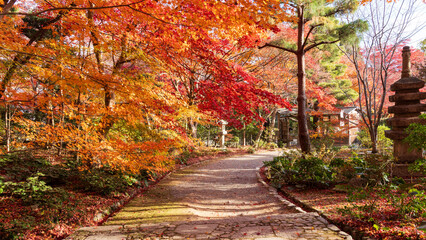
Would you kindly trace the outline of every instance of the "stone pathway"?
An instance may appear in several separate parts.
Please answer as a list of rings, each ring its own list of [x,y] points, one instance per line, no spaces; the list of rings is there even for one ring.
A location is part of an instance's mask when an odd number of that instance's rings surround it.
[[[279,152],[263,152],[258,154],[233,157],[220,160],[209,161],[177,171],[161,181],[158,185],[128,203],[122,210],[112,217],[102,226],[81,228],[68,238],[76,240],[169,239],[352,239],[349,235],[330,224],[316,213],[307,213],[279,196],[274,189],[266,187],[259,181],[257,171],[264,161],[271,160],[273,156],[277,156]]]

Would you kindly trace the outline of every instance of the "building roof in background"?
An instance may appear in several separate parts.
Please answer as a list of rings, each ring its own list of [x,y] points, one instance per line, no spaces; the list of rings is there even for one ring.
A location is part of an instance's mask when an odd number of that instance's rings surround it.
[[[310,109],[308,109],[307,113],[318,113],[324,115],[346,115],[351,114],[356,112],[357,108],[358,107],[340,107],[342,108],[336,108],[341,110],[338,110],[334,111],[330,110],[325,110],[313,111]],[[297,116],[297,108],[293,108],[291,111],[286,108],[281,108],[277,110],[278,114],[285,117],[290,116]]]

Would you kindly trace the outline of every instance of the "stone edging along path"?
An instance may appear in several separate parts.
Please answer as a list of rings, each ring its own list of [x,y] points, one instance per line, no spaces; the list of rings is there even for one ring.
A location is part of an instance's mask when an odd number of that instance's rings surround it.
[[[266,187],[269,188],[270,192],[282,201],[292,202],[296,203],[298,208],[302,211],[307,212],[304,209],[308,210],[310,212],[315,212],[330,223],[335,225],[347,233],[348,233],[356,240],[375,240],[374,238],[368,237],[365,233],[352,228],[351,227],[340,222],[335,221],[331,219],[325,214],[323,212],[318,210],[298,199],[290,193],[284,191],[280,189],[278,190],[266,183],[260,173],[262,171],[261,168],[258,168],[257,175],[258,180]],[[290,200],[287,200],[280,195],[283,195]]]
[[[277,191],[261,181],[258,169],[264,161],[268,161],[279,152],[259,152],[253,155],[226,157],[220,160],[204,161],[200,165],[170,174],[143,195],[134,199],[101,226],[81,228],[68,238],[78,240],[129,239],[288,239],[310,239],[314,240],[353,239],[349,235],[327,221],[315,212],[308,213],[278,195]]]
[[[260,167],[259,167],[257,168],[256,169],[256,175],[258,180],[264,187],[268,188],[270,194],[275,197],[279,199],[282,203],[290,207],[294,207],[297,210],[302,213],[307,213],[303,209],[297,206],[291,202],[282,197],[278,192],[277,189],[267,184],[262,178],[260,174]]]

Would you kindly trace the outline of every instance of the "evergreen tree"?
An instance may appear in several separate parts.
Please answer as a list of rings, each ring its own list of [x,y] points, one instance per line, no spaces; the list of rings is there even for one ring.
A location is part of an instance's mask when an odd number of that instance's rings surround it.
[[[366,22],[358,20],[348,24],[341,24],[337,18],[339,15],[346,14],[353,11],[358,7],[358,0],[339,0],[335,1],[319,0],[296,0],[294,1],[289,1],[287,5],[289,9],[283,9],[294,14],[289,19],[294,19],[293,23],[294,27],[298,29],[296,42],[290,42],[286,39],[281,39],[269,42],[259,48],[268,47],[272,47],[295,54],[297,59],[298,95],[297,99],[298,105],[298,128],[299,140],[302,151],[306,153],[310,153],[310,141],[308,129],[306,110],[306,92],[305,54],[309,51],[315,48],[343,41],[355,41],[357,32],[367,28]]]
[[[350,103],[355,99],[357,99],[358,95],[357,91],[355,91],[352,87],[352,82],[348,79],[335,79],[329,82],[325,82],[318,84],[322,87],[328,88],[330,91],[338,101],[337,105],[343,106]]]

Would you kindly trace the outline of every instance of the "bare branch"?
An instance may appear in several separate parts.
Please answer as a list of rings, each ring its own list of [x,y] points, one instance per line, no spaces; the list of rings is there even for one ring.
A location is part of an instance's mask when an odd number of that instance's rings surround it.
[[[420,5],[414,0],[405,0],[403,3],[399,2],[386,3],[385,1],[373,1],[362,7],[353,15],[353,19],[363,19],[368,20],[370,28],[363,36],[362,51],[355,45],[352,45],[345,53],[355,67],[357,74],[359,96],[358,103],[361,113],[362,120],[369,130],[373,144],[373,151],[376,151],[377,130],[384,113],[385,103],[388,93],[389,78],[390,74],[389,70],[394,63],[393,59],[399,46],[413,35],[419,28],[409,32],[406,31],[408,26],[413,22],[414,10]],[[425,28],[425,24],[420,29]]]
[[[143,0],[139,1],[127,4],[122,4],[106,6],[98,6],[78,7],[73,6],[65,7],[56,7],[49,9],[48,9],[33,13],[17,12],[1,13],[0,16],[3,15],[18,15],[33,16],[37,16],[44,13],[49,12],[55,11],[72,10],[94,10],[107,9],[125,7],[129,7],[143,2],[146,0]]]

